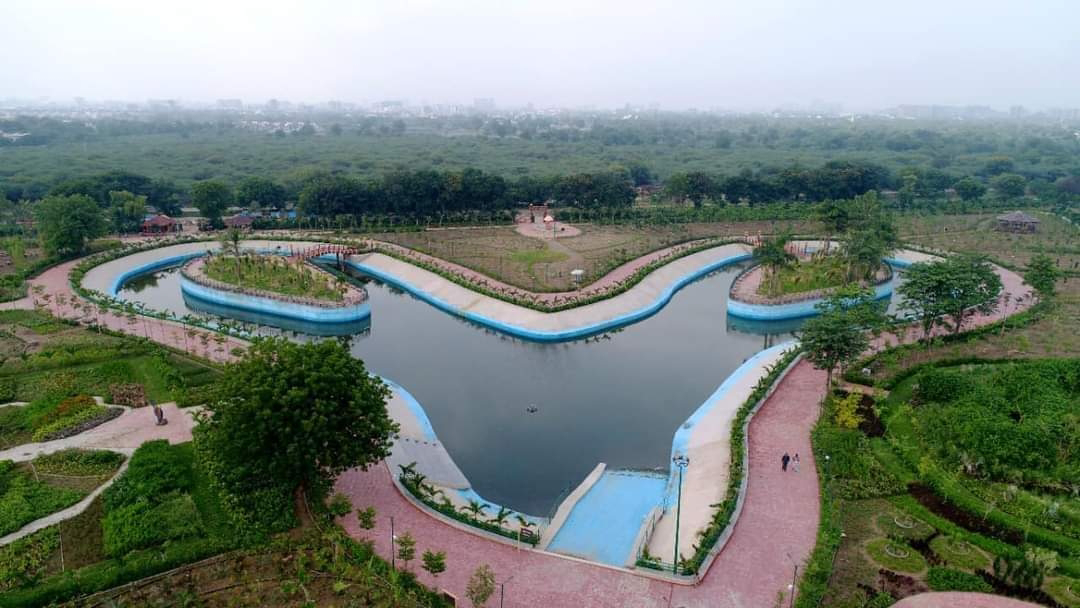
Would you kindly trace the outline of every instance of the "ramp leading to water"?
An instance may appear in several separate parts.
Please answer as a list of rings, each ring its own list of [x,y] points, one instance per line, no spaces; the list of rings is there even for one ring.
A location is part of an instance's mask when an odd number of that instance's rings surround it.
[[[639,532],[648,514],[661,501],[667,481],[667,475],[649,472],[607,470],[578,502],[546,548],[550,551],[621,567],[630,559]]]

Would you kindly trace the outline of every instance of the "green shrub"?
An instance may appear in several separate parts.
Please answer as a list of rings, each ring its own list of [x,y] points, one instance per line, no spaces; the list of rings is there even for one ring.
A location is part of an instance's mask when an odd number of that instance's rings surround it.
[[[92,397],[85,395],[78,395],[63,400],[53,409],[45,414],[36,422],[35,426],[43,426],[48,425],[63,419],[78,415],[84,411],[93,408],[97,406],[97,402]]]
[[[107,513],[143,499],[155,500],[164,497],[168,494],[190,492],[192,485],[192,459],[190,449],[182,449],[178,446],[171,446],[166,440],[156,440],[145,443],[136,450],[132,456],[126,473],[103,493],[104,505]]]
[[[69,416],[37,428],[33,434],[33,441],[39,442],[52,440],[77,426],[98,419],[106,420],[110,413],[108,407],[95,405],[88,408],[80,410]]]
[[[135,502],[107,512],[102,523],[104,548],[107,555],[114,557],[123,556],[133,550],[156,546],[166,541],[192,537],[201,535],[203,531],[198,512],[190,495],[179,494],[158,502],[148,499],[140,499]]]
[[[39,531],[0,548],[0,592],[16,587],[31,584],[37,580],[45,570],[49,557],[60,546],[60,535],[57,527],[53,526]]]
[[[342,517],[348,514],[352,511],[352,506],[351,502],[347,496],[341,493],[335,493],[330,499],[327,504],[327,508],[331,515],[338,517]]]
[[[866,550],[873,559],[884,567],[898,572],[909,573],[919,573],[927,566],[924,558],[914,549],[908,545],[887,539],[880,538],[870,541],[866,546]],[[888,551],[890,547],[904,554],[900,556],[891,555]]]
[[[966,542],[954,537],[939,535],[930,541],[930,547],[934,554],[944,561],[946,565],[972,570],[984,569],[990,566],[990,560],[977,549]]]
[[[72,505],[79,501],[86,493],[73,490],[54,487],[35,480],[28,473],[13,470],[9,464],[4,466],[3,477],[3,493],[0,497],[0,535],[5,535],[20,529],[23,525]]]
[[[124,460],[124,455],[106,450],[93,450],[67,449],[50,454],[41,456],[33,460],[34,465],[39,472],[45,474],[77,476],[94,476],[110,474],[116,470]]]
[[[913,401],[920,403],[946,403],[971,390],[967,375],[944,370],[938,367],[932,367],[918,374],[917,383],[913,395]]]
[[[979,576],[967,572],[941,567],[931,567],[926,578],[927,585],[934,591],[958,591],[992,593],[994,588]]]
[[[8,403],[16,400],[16,381],[10,378],[0,378],[0,403]]]

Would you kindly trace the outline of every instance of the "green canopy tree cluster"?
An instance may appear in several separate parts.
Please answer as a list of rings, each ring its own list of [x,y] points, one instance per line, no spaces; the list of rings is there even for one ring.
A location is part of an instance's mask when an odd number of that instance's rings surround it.
[[[323,499],[337,475],[352,467],[366,467],[387,457],[397,427],[385,409],[390,390],[382,381],[368,373],[362,361],[352,356],[346,348],[334,340],[299,344],[280,338],[256,339],[243,359],[228,366],[215,387],[215,396],[207,405],[195,431],[197,450],[215,482],[222,488],[234,513],[253,525],[278,530],[292,523],[294,496]]]
[[[826,371],[826,386],[830,385],[834,371],[852,363],[868,349],[871,337],[878,332],[887,322],[884,303],[875,300],[873,290],[852,285],[835,291],[828,298],[817,305],[818,315],[806,321],[798,334],[805,356],[816,368]]]
[[[43,248],[49,256],[62,257],[73,257],[86,252],[89,242],[105,234],[106,224],[103,214],[95,201],[86,195],[75,194],[63,196],[47,196],[35,205],[34,212],[40,241]]]
[[[1000,278],[991,265],[984,257],[971,255],[956,255],[937,261],[915,263],[905,271],[905,281],[897,291],[904,297],[904,305],[920,323],[928,344],[932,338],[934,327],[948,326],[954,334],[960,332],[968,319],[977,314],[990,314],[997,310],[1003,286]]]

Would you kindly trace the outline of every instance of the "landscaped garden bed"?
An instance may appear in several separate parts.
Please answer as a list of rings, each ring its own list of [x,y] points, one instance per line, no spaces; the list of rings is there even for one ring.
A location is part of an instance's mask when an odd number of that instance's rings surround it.
[[[275,255],[212,255],[204,259],[200,258],[188,263],[183,270],[185,277],[196,282],[216,287],[226,287],[255,295],[269,295],[299,303],[313,305],[350,305],[362,302],[364,297],[362,292],[304,262],[299,262]]]

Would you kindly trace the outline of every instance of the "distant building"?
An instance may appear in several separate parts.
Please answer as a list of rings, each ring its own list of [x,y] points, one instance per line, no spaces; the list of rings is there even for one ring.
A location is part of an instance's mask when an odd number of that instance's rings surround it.
[[[227,228],[233,228],[241,230],[251,230],[254,222],[254,218],[247,214],[238,214],[223,219],[224,223]]]
[[[1036,232],[1038,228],[1039,220],[1021,211],[1014,211],[1007,214],[1001,215],[997,217],[998,229],[1004,231],[1018,233],[1032,233]]]
[[[175,232],[179,232],[183,230],[182,225],[168,216],[163,214],[158,214],[145,218],[141,226],[141,230],[144,235],[156,235],[169,234]]]

